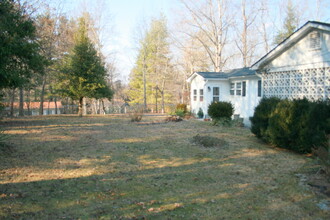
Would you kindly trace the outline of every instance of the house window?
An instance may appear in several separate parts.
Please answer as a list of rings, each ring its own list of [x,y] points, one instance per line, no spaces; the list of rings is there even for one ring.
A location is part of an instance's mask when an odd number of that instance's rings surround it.
[[[311,33],[310,32],[309,39],[310,49],[314,50],[316,49],[320,49],[321,47],[321,37],[320,32],[315,31]]]
[[[200,89],[200,102],[203,102],[203,89]]]
[[[193,100],[196,101],[197,101],[197,90],[195,88],[193,91]]]
[[[260,80],[258,80],[258,97],[261,97],[261,93],[262,81]]]
[[[235,93],[235,83],[231,83],[230,86],[230,95],[234,95]]]
[[[246,96],[246,81],[243,81],[242,84],[242,96]]]
[[[242,88],[242,82],[237,82],[236,85],[236,95],[239,95],[240,97],[242,90],[241,91]]]
[[[213,102],[215,102],[219,101],[219,87],[213,87]]]

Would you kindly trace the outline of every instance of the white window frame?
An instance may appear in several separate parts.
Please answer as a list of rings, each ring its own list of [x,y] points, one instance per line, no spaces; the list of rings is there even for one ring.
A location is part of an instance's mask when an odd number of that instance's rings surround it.
[[[235,84],[236,83],[232,82],[230,84],[230,95],[235,95]]]
[[[193,101],[197,101],[197,89],[194,89],[193,92]]]
[[[204,101],[204,90],[203,89],[199,89],[200,94],[199,97],[199,101],[202,102]]]
[[[212,101],[213,99],[213,102],[220,101],[220,87],[214,87],[213,88],[213,92],[212,90],[213,97]],[[218,90],[218,94],[215,94],[215,89],[217,88]]]
[[[242,81],[237,81],[239,82],[235,82],[235,87],[236,91],[235,89],[236,93],[235,91],[236,96],[241,96],[242,94]]]

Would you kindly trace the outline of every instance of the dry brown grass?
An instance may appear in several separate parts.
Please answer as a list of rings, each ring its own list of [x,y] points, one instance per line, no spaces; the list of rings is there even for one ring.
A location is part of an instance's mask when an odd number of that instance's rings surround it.
[[[163,219],[327,219],[330,213],[318,208],[317,203],[325,198],[312,192],[307,186],[299,185],[299,180],[294,174],[304,171],[309,162],[305,157],[288,152],[274,149],[260,142],[245,128],[226,128],[210,126],[210,122],[184,121],[179,123],[151,124],[144,125],[132,123],[129,118],[119,116],[87,117],[81,118],[73,116],[55,116],[51,117],[31,117],[7,120],[0,122],[10,137],[9,142],[10,150],[2,150],[0,156],[0,218],[27,219],[128,219],[132,218]],[[191,138],[198,134],[225,140],[226,145],[219,147],[201,147],[192,143]],[[144,116],[143,121],[154,121],[160,119]]]

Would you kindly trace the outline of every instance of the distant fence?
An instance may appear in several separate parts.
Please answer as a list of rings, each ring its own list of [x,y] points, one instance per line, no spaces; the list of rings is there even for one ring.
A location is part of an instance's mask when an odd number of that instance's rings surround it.
[[[132,112],[138,109],[147,113],[170,113],[175,111],[176,104],[164,104],[164,110],[162,109],[162,105],[148,104],[146,109],[144,111],[144,105],[139,103],[135,104],[129,104],[127,103],[119,105],[114,104],[110,104],[104,107],[99,109],[98,114],[124,114]],[[68,114],[78,114],[78,105],[61,105],[61,108],[43,108],[43,115]],[[25,107],[23,111],[26,116],[33,115],[39,115],[39,108],[35,108],[27,109]],[[10,107],[7,106],[1,114],[5,116],[10,116]],[[13,116],[18,116],[19,110],[16,105],[13,110]],[[92,114],[91,110],[87,110],[85,114]]]

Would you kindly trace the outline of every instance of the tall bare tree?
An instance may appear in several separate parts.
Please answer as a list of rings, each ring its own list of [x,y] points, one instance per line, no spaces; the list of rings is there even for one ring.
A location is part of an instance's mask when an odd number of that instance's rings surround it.
[[[224,53],[224,49],[228,42],[228,31],[231,24],[231,20],[228,14],[227,4],[227,0],[205,0],[201,1],[185,0],[181,0],[185,8],[188,12],[190,19],[185,22],[195,31],[203,34],[193,34],[190,32],[186,32],[186,34],[197,39],[203,46],[208,55],[210,60],[212,63],[214,71],[219,72],[223,69],[228,59]]]
[[[241,0],[240,8],[241,10],[241,19],[239,20],[237,25],[235,25],[237,30],[236,30],[238,34],[239,35],[235,41],[237,48],[238,48],[242,58],[242,63],[244,67],[246,67],[250,66],[252,61],[257,44],[256,37],[254,33],[252,32],[253,28],[253,24],[254,24],[259,11],[253,1],[249,1],[248,5],[247,7],[246,0]]]

